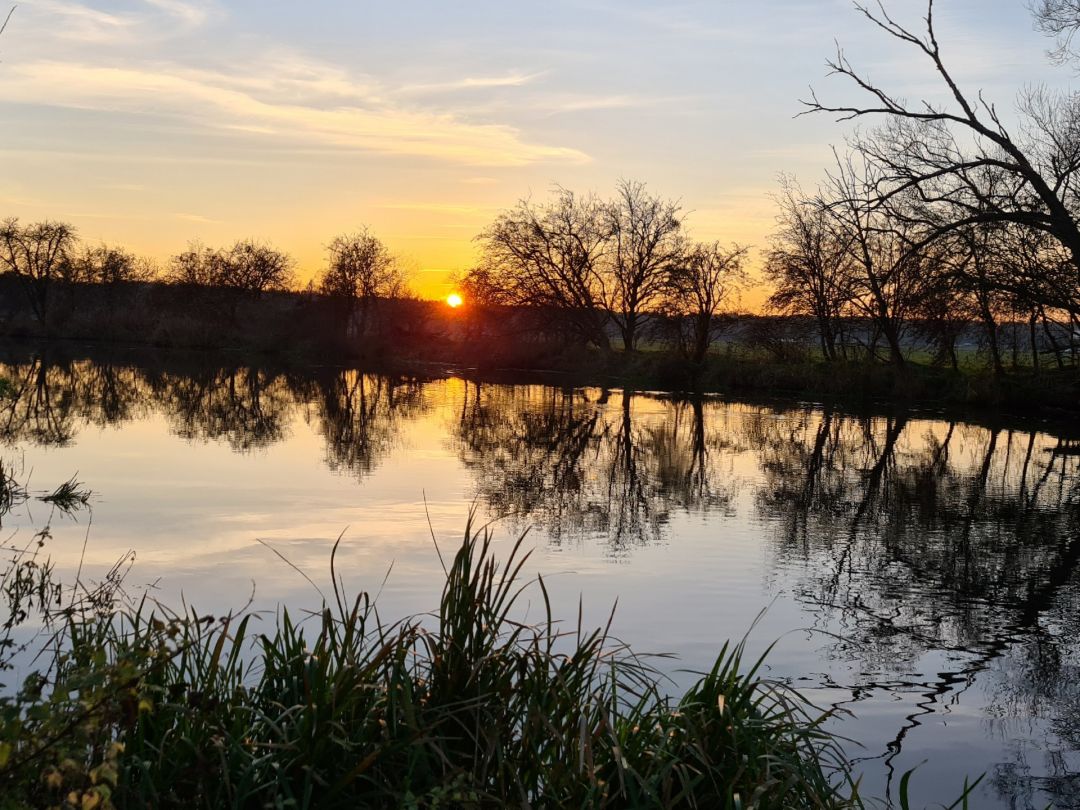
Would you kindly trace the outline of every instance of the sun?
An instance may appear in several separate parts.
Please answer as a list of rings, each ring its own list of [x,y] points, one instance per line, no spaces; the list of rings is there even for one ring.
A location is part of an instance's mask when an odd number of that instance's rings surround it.
[[[461,307],[463,305],[464,301],[461,295],[455,292],[447,296],[446,301],[448,306],[454,309]]]

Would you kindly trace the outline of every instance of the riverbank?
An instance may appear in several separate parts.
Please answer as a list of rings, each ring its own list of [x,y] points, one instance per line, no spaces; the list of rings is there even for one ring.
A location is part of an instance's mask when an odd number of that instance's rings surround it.
[[[811,400],[860,408],[875,405],[942,408],[955,412],[993,412],[1066,418],[1080,414],[1080,371],[1069,369],[1036,372],[1030,369],[1013,370],[996,379],[990,370],[975,368],[956,370],[912,362],[902,369],[873,362],[780,361],[754,349],[742,349],[712,355],[701,364],[692,364],[669,352],[641,352],[631,355],[615,352],[581,352],[553,357],[548,368],[573,385],[609,385],[627,389],[741,396],[746,395]],[[475,369],[479,373],[498,373],[480,366]]]
[[[88,358],[108,363],[195,370],[211,367],[249,367],[303,374],[309,371],[350,368],[391,377],[430,380],[451,375],[478,382],[506,384],[535,383],[567,388],[593,388],[655,393],[679,398],[709,395],[779,405],[810,401],[867,414],[925,410],[952,418],[997,423],[1012,420],[1043,419],[1070,425],[1080,412],[1080,377],[1071,369],[1035,372],[1029,369],[1008,373],[1000,380],[978,367],[955,370],[912,363],[902,373],[886,365],[868,363],[782,362],[744,348],[711,355],[703,365],[695,367],[675,355],[661,351],[622,352],[591,349],[559,350],[516,357],[480,356],[474,351],[456,353],[450,345],[433,352],[394,353],[380,347],[319,353],[302,346],[261,350],[243,346],[207,348],[164,348],[135,341],[10,339],[0,341],[0,357],[19,365],[40,357],[56,364]],[[0,397],[13,390],[10,381],[0,380]]]
[[[301,366],[345,365],[392,373],[438,374],[447,369],[480,379],[516,381],[536,375],[557,384],[685,393],[710,393],[808,399],[857,407],[893,405],[1064,417],[1080,414],[1080,368],[1059,368],[1048,359],[1037,371],[1024,351],[1014,351],[1014,360],[1029,362],[995,376],[975,349],[969,349],[955,368],[933,364],[914,347],[904,369],[871,360],[823,362],[808,341],[805,323],[796,319],[744,315],[731,322],[728,333],[699,364],[657,344],[632,353],[584,346],[548,336],[535,321],[544,314],[518,308],[448,307],[442,302],[407,299],[373,301],[362,325],[355,322],[348,328],[334,302],[311,293],[280,292],[237,298],[225,309],[220,291],[152,282],[78,286],[59,298],[48,331],[32,318],[9,277],[0,280],[0,337],[31,344],[83,344],[105,352],[141,348]]]

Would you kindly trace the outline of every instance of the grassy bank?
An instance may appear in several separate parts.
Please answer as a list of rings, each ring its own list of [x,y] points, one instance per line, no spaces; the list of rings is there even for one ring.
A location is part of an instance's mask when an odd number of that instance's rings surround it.
[[[0,699],[0,807],[98,808],[159,807],[607,807],[822,808],[863,807],[839,746],[820,726],[825,717],[785,686],[761,679],[757,662],[744,661],[741,645],[723,647],[712,669],[678,700],[668,696],[661,675],[602,631],[554,622],[542,580],[530,585],[547,611],[540,625],[517,623],[524,555],[519,543],[501,568],[492,557],[488,533],[467,528],[461,546],[446,564],[446,580],[437,610],[432,615],[388,624],[380,620],[366,594],[347,601],[339,587],[321,609],[300,620],[284,611],[267,633],[257,633],[253,616],[208,617],[192,611],[178,614],[145,600],[124,608],[117,574],[96,588],[54,589],[36,549],[28,548],[4,575],[4,592],[42,611],[49,629],[39,662],[42,671]]]
[[[884,404],[1067,417],[1080,411],[1080,372],[1074,369],[1035,371],[1023,368],[996,379],[990,371],[975,364],[956,370],[913,361],[901,370],[876,362],[826,362],[808,357],[795,360],[779,360],[765,352],[743,347],[710,355],[702,364],[693,364],[670,352],[659,350],[632,353],[580,349],[509,358],[510,365],[501,365],[479,354],[465,353],[463,372],[510,383],[530,373],[547,372],[553,384],[623,388],[641,391],[662,391],[809,399],[859,407]]]

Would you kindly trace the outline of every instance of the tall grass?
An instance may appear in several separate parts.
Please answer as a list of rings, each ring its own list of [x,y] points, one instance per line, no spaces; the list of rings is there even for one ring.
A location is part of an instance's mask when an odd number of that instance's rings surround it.
[[[764,680],[741,644],[723,646],[713,667],[681,698],[670,698],[662,675],[602,629],[556,623],[543,580],[522,581],[526,558],[520,538],[502,566],[493,557],[490,533],[469,524],[455,555],[444,565],[446,578],[436,612],[392,623],[382,621],[366,593],[347,600],[332,554],[333,595],[319,611],[299,618],[284,609],[269,632],[258,633],[255,615],[204,616],[190,610],[177,614],[146,598],[125,608],[118,577],[57,599],[47,615],[57,626],[40,655],[41,668],[14,693],[0,697],[0,807],[125,808],[581,807],[822,808],[863,807],[838,743],[821,728],[826,717],[785,686]],[[518,621],[525,592],[539,594],[545,617],[536,625]]]
[[[0,807],[494,807],[842,807],[858,805],[839,747],[821,728],[822,718],[792,691],[758,678],[758,662],[746,662],[742,645],[724,646],[714,666],[680,699],[669,698],[660,674],[601,629],[563,628],[553,619],[543,581],[521,582],[526,555],[518,542],[503,567],[495,563],[489,533],[469,527],[447,570],[442,596],[436,613],[390,624],[381,621],[366,594],[347,601],[340,584],[324,609],[301,620],[284,610],[269,633],[256,633],[253,615],[212,618],[192,612],[173,613],[145,599],[126,610],[99,599],[60,610],[61,624],[47,646],[41,672],[0,702]],[[518,600],[530,586],[538,590],[547,615],[538,625],[518,622]]]

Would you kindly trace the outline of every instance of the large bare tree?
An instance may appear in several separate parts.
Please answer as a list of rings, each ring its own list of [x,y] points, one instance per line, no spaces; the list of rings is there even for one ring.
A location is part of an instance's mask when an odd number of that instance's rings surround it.
[[[593,195],[580,196],[565,188],[557,188],[552,199],[541,203],[525,200],[503,213],[478,237],[482,250],[481,264],[465,279],[483,288],[490,299],[509,305],[541,308],[548,311],[553,327],[569,331],[586,342],[608,349],[609,341],[605,328],[609,315],[604,306],[606,296],[603,262],[611,241],[603,203]]]
[[[361,333],[366,329],[371,309],[379,299],[395,298],[404,294],[407,286],[407,277],[402,267],[383,242],[365,227],[353,233],[336,236],[328,246],[329,263],[318,284],[319,290],[343,308],[346,333],[354,329]]]
[[[718,243],[694,245],[684,252],[682,261],[675,271],[670,284],[668,315],[676,331],[677,344],[684,357],[697,364],[702,363],[718,334],[724,309],[732,302],[734,293],[746,280],[744,265],[748,252],[747,248],[736,245],[725,247]]]
[[[777,198],[780,210],[770,246],[765,257],[765,274],[775,289],[767,303],[773,309],[787,315],[811,316],[816,323],[822,354],[828,360],[835,360],[842,356],[842,337],[844,321],[852,296],[852,274],[847,240],[828,209],[806,194],[792,177],[784,177],[781,181],[781,191]]]
[[[229,252],[227,265],[231,271],[227,285],[238,289],[254,297],[259,297],[265,292],[290,290],[295,284],[294,269],[295,263],[291,256],[266,244],[251,240],[243,240],[235,244]]]
[[[849,103],[824,103],[815,94],[805,103],[808,111],[834,114],[841,120],[870,120],[883,125],[856,140],[856,147],[876,168],[873,204],[889,206],[896,197],[915,201],[901,207],[911,222],[923,230],[921,239],[924,243],[974,225],[1015,225],[1045,233],[1061,244],[1069,255],[1073,271],[1069,289],[1041,290],[1052,295],[1042,304],[1080,313],[1080,228],[1076,219],[1080,198],[1080,94],[1056,94],[1037,87],[1023,94],[1017,111],[1022,122],[1015,135],[995,106],[980,93],[963,90],[945,61],[935,28],[933,0],[929,0],[921,33],[900,23],[880,4],[872,7],[856,4],[857,11],[882,32],[915,50],[935,70],[949,101],[943,105],[926,100],[910,102],[879,85],[854,67],[840,50],[828,64],[833,74],[850,79],[861,97]],[[1067,9],[1072,3],[1042,2],[1046,21],[1054,20],[1053,11]],[[1073,28],[1060,29],[1066,36]]]
[[[631,352],[636,350],[644,317],[658,306],[670,286],[672,275],[682,258],[685,247],[682,235],[681,209],[678,203],[650,194],[643,183],[623,179],[618,185],[615,198],[608,207],[607,219],[611,243],[606,264],[606,306],[621,335],[624,349]]]
[[[843,245],[850,271],[850,302],[856,314],[864,316],[873,325],[867,348],[873,354],[879,339],[884,338],[888,349],[890,362],[901,369],[905,366],[904,339],[905,325],[920,299],[927,278],[925,250],[915,250],[911,245],[920,241],[920,234],[904,216],[895,214],[904,199],[894,196],[888,208],[879,205],[875,194],[881,179],[877,167],[857,154],[837,159],[837,168],[829,177],[817,204],[828,213]]]

